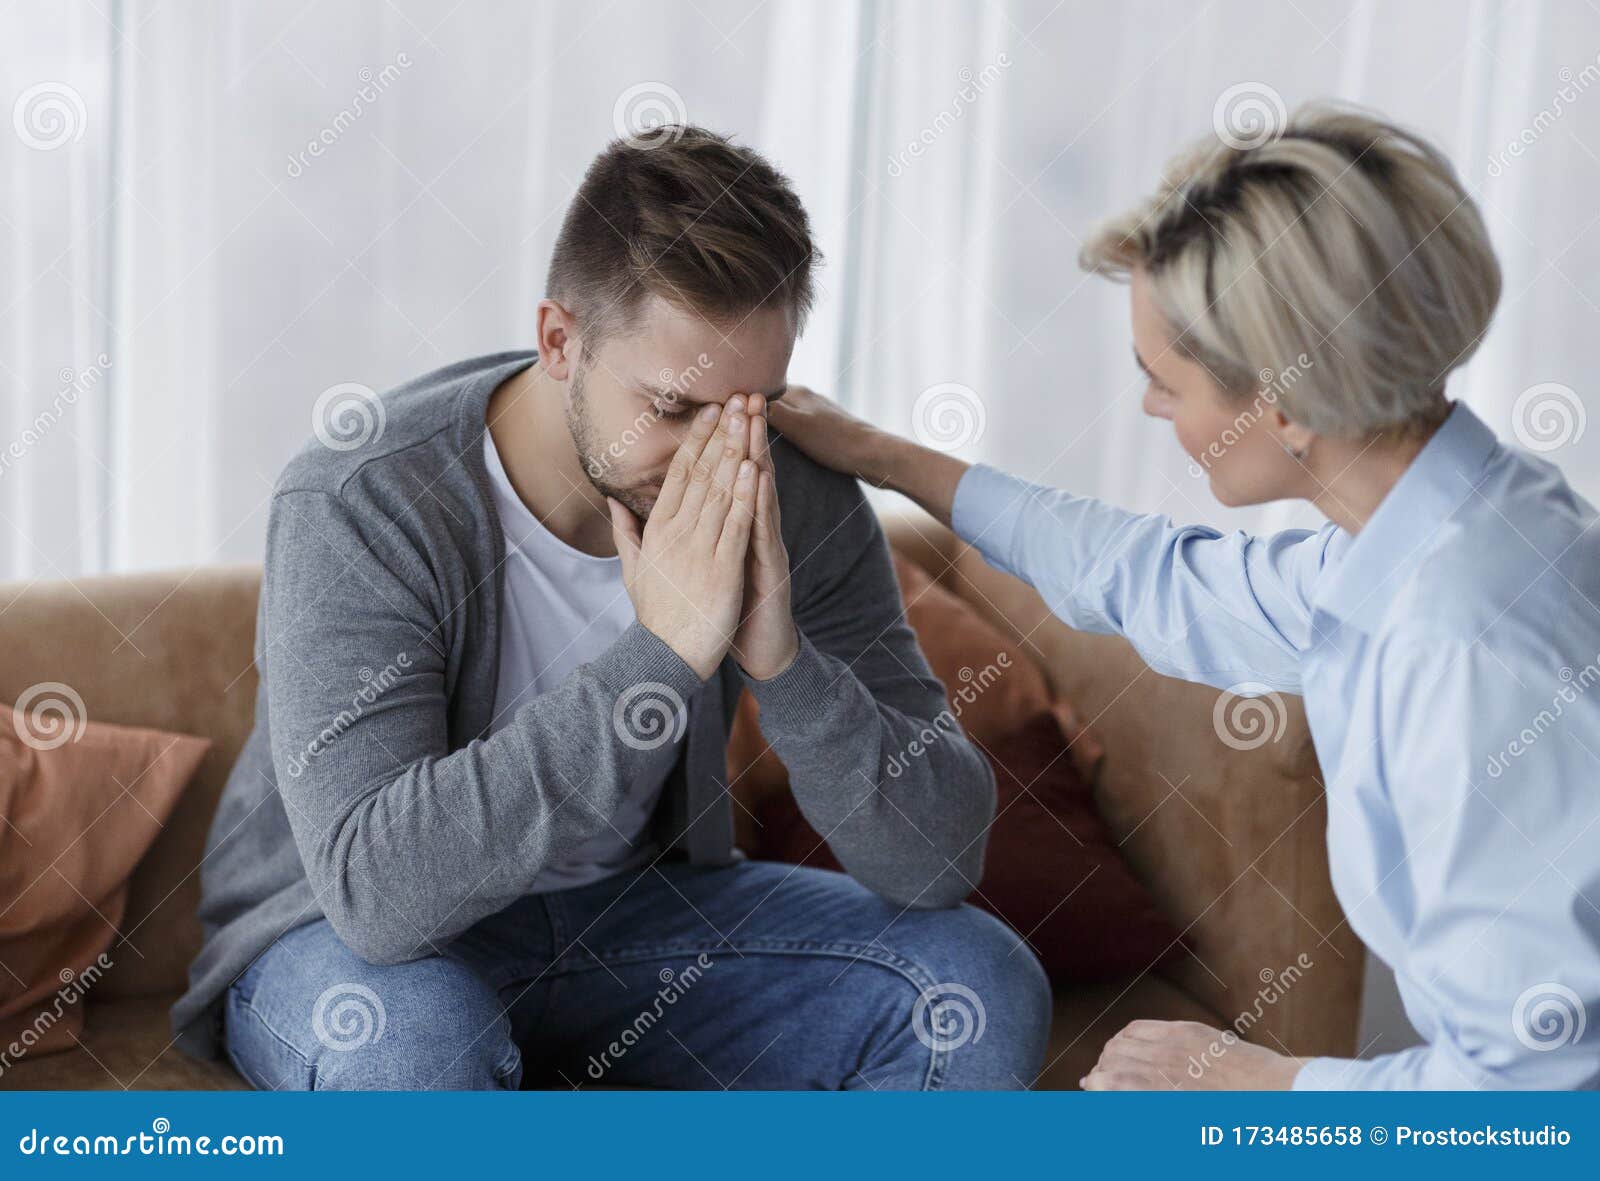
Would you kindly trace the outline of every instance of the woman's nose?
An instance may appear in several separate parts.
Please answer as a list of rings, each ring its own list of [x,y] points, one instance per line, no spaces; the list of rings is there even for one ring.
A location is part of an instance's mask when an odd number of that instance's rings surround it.
[[[1145,414],[1154,418],[1170,420],[1172,416],[1170,411],[1169,400],[1152,384],[1147,386],[1142,399],[1142,409]]]

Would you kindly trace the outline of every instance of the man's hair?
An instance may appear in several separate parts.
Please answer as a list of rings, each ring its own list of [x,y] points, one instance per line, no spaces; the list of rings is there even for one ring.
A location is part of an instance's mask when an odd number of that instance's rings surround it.
[[[813,267],[822,258],[812,240],[806,211],[786,178],[756,152],[697,126],[667,125],[611,143],[591,164],[567,211],[551,260],[546,291],[576,317],[587,350],[609,333],[631,325],[649,294],[720,325],[729,325],[761,307],[790,309],[801,326],[813,300]]]

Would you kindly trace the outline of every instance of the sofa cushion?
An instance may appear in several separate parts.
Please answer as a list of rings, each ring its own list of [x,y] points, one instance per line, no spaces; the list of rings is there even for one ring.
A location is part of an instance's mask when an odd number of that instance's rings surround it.
[[[13,701],[37,682],[66,682],[83,698],[90,719],[208,737],[213,743],[187,791],[131,879],[121,934],[137,952],[123,955],[93,991],[98,999],[166,994],[183,987],[202,938],[198,912],[202,860],[211,819],[231,767],[252,726],[257,680],[251,654],[261,572],[259,566],[208,567],[0,585],[0,703]]]
[[[77,692],[64,683],[42,683],[25,692],[13,709],[0,709],[0,899],[0,961],[8,969],[0,978],[0,1064],[70,1046],[83,1024],[83,999],[119,958],[141,954],[126,944],[113,945],[127,902],[129,877],[161,831],[211,744],[205,739],[89,720]]]

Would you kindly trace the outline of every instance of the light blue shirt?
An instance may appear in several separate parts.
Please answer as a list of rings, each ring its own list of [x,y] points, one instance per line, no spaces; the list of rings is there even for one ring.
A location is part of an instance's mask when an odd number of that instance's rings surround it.
[[[1241,691],[1302,693],[1328,796],[1328,851],[1333,887],[1354,932],[1394,971],[1408,1017],[1428,1044],[1368,1060],[1315,1058],[1299,1073],[1295,1088],[1371,1089],[1592,1088],[1600,1085],[1600,538],[1594,509],[1571,491],[1554,466],[1501,446],[1480,419],[1459,403],[1356,537],[1334,526],[1255,537],[1172,523],[1020,480],[980,464],[963,475],[954,500],[953,528],[994,564],[1034,585],[1054,613],[1079,630],[1124,634],[1159,673]]]

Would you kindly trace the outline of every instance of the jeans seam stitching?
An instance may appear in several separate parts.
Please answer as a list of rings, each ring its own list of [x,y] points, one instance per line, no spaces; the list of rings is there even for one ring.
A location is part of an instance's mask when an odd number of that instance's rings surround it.
[[[311,1075],[311,1089],[316,1089],[317,1073],[315,1064],[309,1059],[268,1021],[265,1016],[251,1001],[239,996],[237,1002],[240,1008],[247,1010],[269,1036],[303,1064]],[[257,1081],[257,1089],[262,1089]]]
[[[639,962],[664,956],[727,950],[740,954],[802,955],[863,960],[896,973],[918,990],[919,995],[934,986],[931,975],[918,964],[886,949],[873,949],[868,945],[797,940],[773,940],[751,939],[737,945],[724,941],[708,946],[703,943],[612,949],[609,960],[602,959],[599,953],[592,953],[595,962],[579,962],[564,970],[553,967],[552,976],[557,977],[577,972],[602,970],[611,962]],[[929,1065],[923,1080],[923,1090],[937,1090],[941,1087],[949,1051],[929,1046]]]
[[[247,1082],[257,1091],[271,1091],[275,1089],[267,1084],[258,1076],[257,1072],[247,1066],[244,1059],[234,1053],[230,1047],[229,1058],[232,1065]]]
[[[609,962],[614,960],[633,961],[676,954],[711,953],[801,954],[838,958],[864,959],[901,971],[921,987],[928,987],[932,981],[931,975],[916,962],[885,948],[857,942],[748,938],[744,940],[693,941],[674,943],[615,946],[588,953],[597,961]],[[586,970],[600,965],[584,963]],[[919,977],[930,983],[921,985]],[[570,953],[559,958],[569,958]]]
[[[503,1089],[511,1089],[506,1086],[506,1082],[514,1073],[521,1063],[521,1051],[515,1039],[508,1029],[507,1042],[507,1052],[502,1061],[493,1068],[492,1072],[494,1077],[501,1085]],[[506,1017],[509,1022],[509,1014],[502,1013]]]

